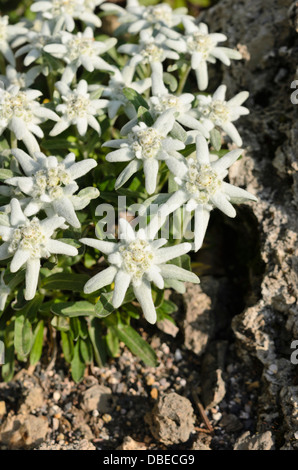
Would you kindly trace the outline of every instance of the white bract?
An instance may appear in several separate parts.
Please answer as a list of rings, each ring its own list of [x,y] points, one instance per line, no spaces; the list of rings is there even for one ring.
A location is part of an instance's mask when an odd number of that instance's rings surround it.
[[[120,241],[116,243],[94,239],[84,238],[79,241],[99,250],[108,256],[109,267],[92,277],[85,285],[84,292],[88,294],[96,291],[114,282],[115,284],[112,302],[115,308],[120,308],[128,288],[132,284],[134,293],[143,311],[146,320],[152,324],[156,322],[156,312],[151,292],[151,281],[160,289],[164,289],[164,279],[172,279],[198,283],[199,279],[195,274],[167,262],[188,252],[191,248],[191,243],[184,243],[174,246],[164,247],[168,240],[162,238],[154,240],[156,233],[149,225],[145,230],[141,229],[136,233],[131,226],[125,219],[121,218],[119,222],[119,235]]]
[[[88,205],[91,199],[98,197],[99,192],[96,188],[90,187],[85,189],[77,195],[73,194],[78,190],[78,186],[75,180],[79,178],[87,173],[96,166],[96,161],[92,159],[87,159],[79,162],[75,162],[75,156],[72,152],[66,156],[64,160],[59,161],[55,156],[46,157],[43,153],[37,151],[34,155],[34,159],[20,149],[11,150],[21,166],[26,176],[19,176],[6,179],[5,183],[18,187],[27,197],[22,203],[25,207],[24,212],[25,216],[31,216],[42,210],[46,212],[48,216],[57,215],[61,216],[71,225],[78,228],[81,226],[76,214],[75,210],[82,209]]]
[[[67,65],[62,76],[62,81],[64,81],[68,84],[70,84],[78,68],[82,66],[89,72],[93,72],[95,69],[114,72],[114,68],[99,56],[103,54],[114,46],[117,41],[115,38],[110,38],[105,41],[95,41],[92,28],[87,27],[83,33],[79,32],[75,35],[63,30],[60,34],[61,43],[49,44],[44,47],[45,52],[65,61]]]
[[[7,88],[11,85],[14,85],[20,88],[21,90],[29,88],[34,82],[36,78],[39,74],[41,69],[39,66],[33,67],[26,72],[18,72],[15,68],[10,65],[6,66],[6,75],[0,75],[0,82],[2,81]]]
[[[175,114],[175,118],[178,123],[190,129],[197,130],[208,139],[209,137],[209,133],[205,126],[203,126],[201,122],[193,116],[192,116],[190,112],[192,108],[191,104],[195,98],[194,94],[186,93],[179,96],[169,93],[162,80],[159,80],[160,76],[154,81],[152,88],[152,96],[149,101],[150,105],[151,113],[155,118],[167,110],[172,109]]]
[[[15,67],[16,64],[14,54],[11,48],[10,43],[17,38],[16,36],[28,33],[27,29],[21,25],[9,25],[9,20],[8,16],[0,16],[0,53],[2,53],[7,61],[13,66]]]
[[[1,274],[0,281],[0,312],[2,312],[4,310],[6,302],[8,297],[11,292],[11,290],[8,285],[5,284],[4,279],[4,269]]]
[[[225,100],[226,88],[225,84],[218,87],[213,96],[200,95],[197,97],[198,101],[198,118],[207,131],[211,131],[215,126],[219,127],[234,141],[236,145],[241,146],[242,144],[242,140],[233,122],[237,120],[240,116],[249,114],[249,110],[245,107],[241,106],[250,94],[246,91],[241,92],[228,101]]]
[[[230,65],[230,59],[239,60],[243,58],[239,51],[224,47],[219,47],[218,43],[228,40],[224,34],[218,33],[209,33],[207,25],[203,23],[196,25],[193,20],[185,19],[184,18],[183,23],[185,27],[185,35],[177,39],[166,39],[166,45],[176,51],[190,56],[190,60],[191,68],[195,71],[199,90],[205,90],[208,85],[208,70],[207,66],[208,62],[213,64],[218,59],[226,65]]]
[[[155,37],[153,37],[146,31],[142,31],[139,38],[138,44],[125,44],[119,47],[118,51],[125,54],[131,55],[132,57],[127,65],[134,71],[136,67],[140,64],[144,65],[149,64],[151,68],[151,73],[152,87],[156,87],[155,82],[159,82],[162,81],[163,71],[162,63],[167,59],[179,60],[179,56],[177,52],[167,45],[166,36],[160,33]]]
[[[172,29],[179,25],[186,16],[187,14],[187,9],[182,7],[173,10],[170,5],[166,3],[162,3],[155,5],[144,6],[139,4],[138,0],[128,0],[126,4],[126,8],[110,3],[105,3],[100,7],[105,11],[111,12],[118,17],[123,29],[127,30],[130,34],[135,34],[139,33],[143,30],[147,30],[151,34],[161,31],[166,34],[171,34]]]
[[[4,242],[0,247],[0,259],[3,260],[12,257],[10,268],[11,273],[17,272],[24,264],[26,267],[26,278],[25,299],[30,301],[35,295],[38,281],[40,266],[40,258],[49,258],[51,254],[64,254],[70,256],[76,256],[78,253],[77,249],[72,246],[52,238],[54,231],[64,224],[64,218],[55,216],[41,221],[36,217],[30,220],[25,216],[17,199],[12,199],[10,206],[11,212],[6,225],[0,225],[0,234]]]
[[[167,135],[172,130],[175,120],[172,109],[170,109],[158,117],[152,126],[147,126],[144,122],[140,122],[132,127],[126,138],[106,142],[104,146],[116,148],[119,149],[109,153],[106,157],[107,161],[112,162],[130,162],[116,180],[115,189],[119,188],[135,173],[142,167],[145,175],[145,187],[149,195],[155,192],[156,188],[160,161],[166,161],[170,155],[177,156],[181,156],[176,151],[184,149],[184,143]]]
[[[50,136],[56,136],[72,125],[76,126],[80,135],[83,136],[86,134],[88,126],[91,126],[100,136],[101,130],[98,120],[94,117],[100,114],[102,108],[106,108],[108,104],[108,100],[91,100],[88,91],[88,85],[85,80],[81,80],[75,89],[71,90],[67,84],[61,81],[61,82],[56,83],[56,87],[59,91],[62,97],[63,103],[56,106],[56,111],[62,115],[61,119],[50,132]]]
[[[204,137],[198,136],[196,140],[196,161],[191,158],[178,160],[174,158],[168,158],[167,165],[175,176],[175,180],[179,188],[160,209],[159,213],[161,217],[165,217],[185,204],[188,212],[195,211],[195,233],[194,248],[196,252],[201,247],[205,234],[209,220],[211,210],[215,207],[219,209],[225,214],[230,217],[236,217],[236,212],[231,202],[242,203],[250,200],[257,201],[256,197],[247,191],[223,181],[228,173],[227,169],[237,160],[243,151],[242,149],[232,150],[216,161],[211,161],[207,142]]]
[[[48,21],[43,22],[40,30],[29,30],[23,38],[23,42],[26,42],[26,44],[18,49],[15,55],[16,57],[20,57],[24,54],[26,54],[23,60],[24,66],[29,66],[36,61],[42,56],[43,52],[45,46],[49,44],[54,43],[58,40],[53,34],[49,25]],[[49,72],[48,67],[40,66],[40,71],[41,69],[46,76]]]
[[[41,14],[44,19],[55,21],[55,31],[60,31],[64,26],[69,31],[73,31],[75,27],[75,19],[83,21],[83,22],[97,27],[101,27],[101,20],[94,12],[95,8],[103,2],[103,0],[37,0],[31,7],[32,11]]]
[[[39,125],[48,119],[58,121],[59,117],[51,110],[41,105],[36,99],[42,95],[41,91],[32,89],[20,90],[19,86],[10,85],[6,90],[0,85],[0,136],[7,127],[14,133],[17,140],[22,140],[30,153],[32,153],[39,150],[39,146],[35,136],[41,138],[45,135]]]
[[[143,80],[133,81],[133,77],[134,71],[132,67],[127,66],[121,71],[117,68],[115,68],[114,73],[111,77],[108,83],[108,86],[103,86],[103,93],[101,95],[108,98],[108,114],[110,119],[113,119],[117,114],[121,106],[130,120],[137,115],[134,107],[130,101],[125,96],[123,92],[123,88],[131,88],[141,94],[151,86],[151,78],[146,78]],[[96,86],[90,86],[90,89],[95,89],[101,85]]]

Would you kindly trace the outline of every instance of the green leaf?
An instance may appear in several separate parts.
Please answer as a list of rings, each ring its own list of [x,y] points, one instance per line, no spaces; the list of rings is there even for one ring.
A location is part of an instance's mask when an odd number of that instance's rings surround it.
[[[80,382],[83,377],[85,369],[85,364],[83,360],[82,359],[80,352],[80,343],[78,340],[76,344],[75,344],[73,357],[71,363],[71,374],[73,379],[76,383]]]
[[[111,314],[111,313],[115,311],[115,309],[112,304],[113,291],[110,292],[101,294],[99,299],[95,306],[96,317],[97,316],[101,318],[104,318]],[[122,304],[123,305],[132,301],[135,299],[135,296],[132,289],[128,289]]]
[[[101,323],[99,319],[95,318],[93,318],[90,323],[89,328],[89,336],[92,343],[95,360],[99,367],[101,367],[105,364],[106,360],[106,346],[103,337]]]
[[[16,353],[25,358],[30,352],[32,345],[33,341],[32,324],[36,318],[37,313],[41,305],[43,300],[43,296],[37,294],[31,301],[26,303],[16,314],[14,334],[14,344]]]
[[[0,180],[5,180],[9,178],[12,178],[14,176],[12,171],[8,169],[0,169]]]
[[[70,328],[68,318],[60,316],[54,316],[51,321],[51,325],[56,329],[59,331],[68,331]]]
[[[43,343],[44,325],[44,321],[42,320],[40,321],[39,321],[34,331],[32,348],[30,352],[30,363],[31,365],[35,365],[40,359],[42,353]]]
[[[173,302],[169,300],[165,300],[161,306],[157,310],[162,312],[163,313],[167,314],[171,314],[178,310],[178,309],[177,305]]]
[[[97,316],[97,317],[104,318],[111,314],[115,309],[111,303],[113,295],[113,291],[110,292],[101,294],[99,299],[95,306],[95,312]]]
[[[130,350],[134,354],[142,360],[144,364],[148,366],[155,367],[157,363],[157,359],[156,355],[154,351],[147,342],[143,340],[139,334],[129,325],[118,325],[118,327],[110,327],[115,335],[122,341],[123,341]]]
[[[81,357],[86,365],[91,363],[93,359],[93,353],[92,344],[89,339],[89,338],[84,339],[80,338],[79,341],[80,347],[80,351]]]
[[[108,328],[107,332],[106,339],[109,355],[112,357],[117,357],[119,354],[119,340],[118,336],[115,333],[112,328]]]
[[[171,74],[167,72],[164,72],[163,75],[163,79],[165,84],[169,86],[170,90],[172,93],[175,92],[178,86],[178,83],[175,77]]]
[[[3,380],[7,382],[13,379],[15,366],[14,347],[14,321],[10,322],[5,331],[4,341],[5,347],[5,362],[2,366],[2,374]]]
[[[31,349],[32,345],[33,337],[32,330],[32,326],[28,318],[21,313],[17,314],[15,321],[15,329],[14,344],[16,353],[25,358],[29,353]]]
[[[81,292],[89,278],[90,277],[84,274],[68,273],[56,273],[43,279],[41,285],[48,290],[68,290],[76,292]]]
[[[61,345],[65,360],[69,363],[71,363],[74,353],[74,347],[73,340],[72,336],[70,332],[67,332],[61,331]]]
[[[63,302],[55,303],[51,306],[51,310],[53,314],[59,315],[63,315],[69,317],[90,316],[95,315],[94,305],[87,301],[78,301],[76,302]]]
[[[147,109],[148,111],[149,107],[149,106],[147,102],[138,92],[131,88],[127,87],[123,88],[123,93],[126,98],[132,103],[136,110],[137,112],[139,108],[141,106]]]

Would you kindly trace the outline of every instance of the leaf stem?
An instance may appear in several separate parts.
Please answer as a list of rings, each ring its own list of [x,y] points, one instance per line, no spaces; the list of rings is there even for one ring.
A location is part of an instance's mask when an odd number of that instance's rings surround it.
[[[176,94],[179,96],[183,91],[185,85],[189,74],[191,70],[191,65],[188,65],[181,77],[179,83]]]

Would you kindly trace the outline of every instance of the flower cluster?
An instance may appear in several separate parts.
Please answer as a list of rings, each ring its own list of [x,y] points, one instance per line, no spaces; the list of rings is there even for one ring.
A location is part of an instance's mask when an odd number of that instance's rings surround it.
[[[155,323],[162,308],[157,309],[156,293],[168,287],[180,289],[184,282],[199,282],[199,278],[186,265],[187,253],[198,251],[202,247],[212,210],[218,209],[229,217],[236,217],[235,204],[257,200],[253,194],[226,181],[229,167],[242,155],[242,139],[234,123],[249,110],[243,106],[249,95],[245,90],[226,100],[227,88],[223,83],[211,94],[205,92],[209,86],[208,68],[218,60],[226,66],[243,57],[236,49],[221,46],[228,38],[220,32],[210,32],[206,24],[197,22],[184,8],[172,9],[168,3],[146,6],[135,0],[128,0],[125,8],[103,0],[38,0],[32,2],[30,18],[11,26],[7,16],[0,17],[0,49],[2,69],[0,79],[0,173],[2,184],[0,188],[1,207],[0,220],[0,259],[9,263],[1,270],[0,291],[0,310],[4,309],[15,297],[16,280],[10,280],[11,273],[25,272],[24,297],[27,301],[44,293],[51,277],[61,280],[61,295],[49,294],[48,311],[55,314],[67,304],[71,309],[78,302],[91,309],[91,317],[105,317],[116,310],[124,319],[122,325],[127,325],[126,299],[129,295],[138,302],[148,322]],[[97,239],[90,237],[96,223],[94,201],[100,196],[104,203],[115,202],[118,195],[126,196],[148,209],[152,201],[159,201],[159,207],[153,215],[147,211],[145,227],[134,230],[136,219],[120,212],[116,229],[118,240],[104,240],[103,232],[96,226]],[[177,243],[172,232],[167,239],[160,235],[170,215],[185,206],[190,221],[194,218],[194,240],[189,242],[183,233]],[[110,13],[116,15],[119,25],[113,38],[101,32],[101,17]],[[76,280],[70,294],[64,294],[63,275]],[[109,334],[114,331],[112,322],[106,324]],[[77,283],[81,286],[79,301],[76,293]],[[82,346],[80,355],[88,355]],[[80,311],[69,316],[80,317]]]

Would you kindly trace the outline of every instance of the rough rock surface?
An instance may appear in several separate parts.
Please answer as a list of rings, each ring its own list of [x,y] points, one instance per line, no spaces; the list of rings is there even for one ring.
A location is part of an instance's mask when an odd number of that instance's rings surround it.
[[[185,442],[189,439],[190,435],[194,429],[194,413],[190,400],[175,393],[162,394],[154,407],[151,413],[146,416],[146,419],[149,424],[153,436],[165,445],[171,445]]]
[[[237,441],[234,446],[234,450],[250,450],[255,451],[274,450],[274,442],[272,437],[272,433],[269,431],[264,432],[251,437],[249,432],[244,433]]]
[[[291,83],[298,78],[297,66],[298,37],[296,32],[298,15],[297,2],[290,0],[222,0],[201,17],[213,30],[224,32],[229,39],[229,45],[242,51],[246,66],[234,62],[230,67],[222,67],[222,82],[227,84],[228,99],[241,90],[247,90],[251,93],[247,104],[251,113],[236,124],[243,138],[244,157],[233,166],[229,175],[231,183],[244,187],[258,196],[259,201],[247,208],[242,216],[242,221],[249,217],[255,220],[255,231],[258,231],[260,243],[259,249],[263,267],[262,276],[255,266],[251,266],[251,290],[246,309],[233,320],[233,329],[237,339],[239,356],[251,367],[257,363],[262,369],[262,392],[259,398],[257,431],[261,433],[273,427],[279,447],[290,449],[298,449],[297,432],[298,428],[297,365],[290,364],[291,342],[298,337],[297,279],[298,257],[297,235],[298,231],[297,207],[298,203],[298,163],[297,159],[298,123],[298,105],[291,102]],[[212,83],[215,89],[220,83],[214,75]]]
[[[84,392],[82,402],[82,408],[86,411],[90,412],[91,411],[97,410],[100,412],[104,413],[109,411],[111,407],[110,405],[111,397],[111,389],[107,387],[100,385],[94,385],[89,388]]]

